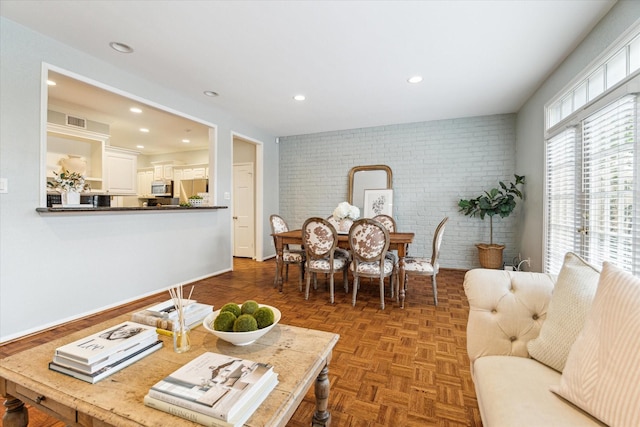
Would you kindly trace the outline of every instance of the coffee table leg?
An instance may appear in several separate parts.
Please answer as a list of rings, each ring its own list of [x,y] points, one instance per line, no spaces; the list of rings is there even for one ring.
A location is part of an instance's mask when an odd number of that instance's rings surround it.
[[[27,409],[22,401],[6,394],[6,400],[4,401],[5,413],[2,420],[5,427],[26,427],[29,421]]]
[[[313,416],[312,421],[312,427],[330,426],[331,422],[331,416],[328,410],[328,401],[330,389],[330,383],[328,379],[328,365],[325,366],[318,375],[315,385],[316,407],[316,411]]]

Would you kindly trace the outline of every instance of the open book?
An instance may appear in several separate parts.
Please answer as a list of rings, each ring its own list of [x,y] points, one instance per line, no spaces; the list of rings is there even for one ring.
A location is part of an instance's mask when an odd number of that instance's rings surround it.
[[[154,385],[149,391],[148,395],[152,398],[207,415],[235,424],[239,418],[247,419],[257,406],[251,404],[258,400],[263,401],[277,383],[277,376],[271,365],[251,361],[215,353],[207,352],[196,358]],[[252,411],[247,414],[249,407]]]

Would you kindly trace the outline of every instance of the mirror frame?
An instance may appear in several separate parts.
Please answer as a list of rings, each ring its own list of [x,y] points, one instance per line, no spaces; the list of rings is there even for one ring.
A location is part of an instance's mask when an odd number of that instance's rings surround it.
[[[368,165],[364,166],[356,166],[352,168],[349,173],[348,184],[348,202],[353,205],[353,191],[355,186],[354,182],[356,178],[356,174],[359,172],[376,171],[382,171],[386,172],[387,176],[387,180],[386,189],[392,189],[392,172],[390,167],[386,165]]]

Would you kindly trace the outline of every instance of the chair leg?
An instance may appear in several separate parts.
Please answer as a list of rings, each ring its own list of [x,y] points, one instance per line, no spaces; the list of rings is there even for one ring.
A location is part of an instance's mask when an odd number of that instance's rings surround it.
[[[384,277],[381,277],[380,280],[380,292],[381,304],[381,308],[383,311],[385,307],[384,300],[385,296],[384,281]]]
[[[333,304],[334,302],[334,275],[332,271],[330,274],[329,283],[330,299],[330,303]]]
[[[343,271],[343,286],[344,284],[345,293],[348,293],[348,265]]]
[[[432,284],[434,299],[434,305],[436,306],[438,305],[437,292],[437,286],[436,277],[435,273],[432,277]]]
[[[359,278],[358,276],[354,276],[353,290],[352,303],[352,304],[355,308],[356,303],[356,299],[357,293],[359,286]]]
[[[276,259],[276,271],[274,281],[274,287],[275,289],[278,285],[280,276],[279,263]]]
[[[302,292],[302,284],[304,277],[304,263],[300,263],[299,266],[299,291]]]
[[[309,296],[310,284],[311,278],[311,274],[307,273],[306,281],[305,300],[308,300]]]

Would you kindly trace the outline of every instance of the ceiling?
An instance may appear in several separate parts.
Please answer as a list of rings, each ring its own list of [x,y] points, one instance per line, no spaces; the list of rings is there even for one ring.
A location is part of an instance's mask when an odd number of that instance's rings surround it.
[[[114,65],[202,102],[216,107],[277,137],[374,126],[516,112],[614,4],[615,0],[477,1],[252,1],[26,1],[0,0],[1,15]],[[134,53],[122,54],[108,47],[113,40],[133,47]],[[409,85],[408,77],[422,74],[423,82]],[[204,90],[217,91],[218,97],[205,97]],[[307,96],[303,102],[292,100],[297,93]],[[199,118],[215,123],[215,117]]]

